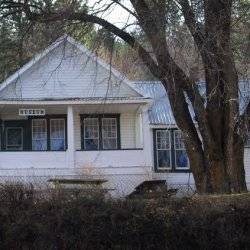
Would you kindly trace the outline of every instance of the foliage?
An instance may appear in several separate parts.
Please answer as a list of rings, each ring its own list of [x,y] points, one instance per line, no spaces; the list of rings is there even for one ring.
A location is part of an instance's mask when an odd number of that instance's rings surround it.
[[[69,34],[84,44],[89,48],[94,50],[107,61],[112,60],[112,64],[131,79],[136,80],[136,79],[151,80],[154,78],[147,68],[138,57],[137,53],[132,50],[127,44],[120,40],[117,40],[113,34],[102,28],[98,29],[93,24],[65,21],[59,21],[45,24],[41,24],[31,22],[21,13],[15,11],[5,18],[6,10],[2,10],[0,6],[0,82],[20,67],[36,53],[42,50],[65,33]],[[192,44],[192,40],[188,30],[183,22],[181,12],[173,1],[167,1],[167,14],[166,18],[167,26],[168,41],[176,60],[186,72],[190,73],[196,79],[204,78],[204,74],[200,59],[196,49]],[[242,77],[248,76],[249,60],[249,20],[250,6],[249,1],[244,0],[234,2],[234,16],[232,40],[237,67]],[[79,11],[87,9],[85,1],[81,1],[59,0],[55,1],[48,0],[46,1],[37,1],[38,7],[48,11],[64,11],[69,5],[71,9]],[[135,37],[147,47],[147,40],[143,32],[138,28],[133,31]],[[200,19],[204,18],[201,10],[202,8],[200,1],[194,1],[193,5],[196,10],[195,12]]]
[[[249,224],[250,218],[249,195],[221,197],[217,198],[204,197],[198,198],[183,198],[168,200],[117,200],[113,199],[107,200],[99,196],[77,197],[64,192],[46,190],[38,193],[30,186],[14,185],[2,185],[0,192],[0,239],[1,249],[133,249],[246,249],[250,247],[250,237]]]
[[[250,1],[246,0],[242,0],[238,1],[234,1],[233,19],[232,26],[232,44],[237,67],[240,76],[244,78],[248,78],[250,74],[249,70],[250,66]]]
[[[1,0],[0,2],[0,82],[23,65],[25,63],[33,57],[36,53],[40,52],[52,43],[58,38],[66,33],[70,33],[74,36],[80,37],[82,42],[87,43],[91,34],[91,30],[93,30],[93,25],[89,24],[82,24],[63,21],[59,21],[52,23],[46,23],[44,24],[31,22],[25,15],[14,8],[16,7],[10,8],[9,12],[6,12],[5,8],[1,9]],[[39,7],[43,7],[48,11],[61,10],[67,7],[68,0],[59,0],[55,1],[47,0],[38,3]],[[86,6],[82,6],[79,2],[76,1],[72,8],[82,9],[86,9]]]

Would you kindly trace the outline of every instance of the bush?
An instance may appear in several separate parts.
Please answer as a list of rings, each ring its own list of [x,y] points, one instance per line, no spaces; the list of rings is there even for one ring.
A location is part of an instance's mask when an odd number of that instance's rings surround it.
[[[3,185],[0,189],[0,249],[105,249],[250,249],[250,231],[249,227],[250,217],[250,198],[248,194],[239,196],[188,198],[160,200],[108,200],[99,195],[76,196],[63,191],[58,191],[35,192],[32,186],[14,185]]]

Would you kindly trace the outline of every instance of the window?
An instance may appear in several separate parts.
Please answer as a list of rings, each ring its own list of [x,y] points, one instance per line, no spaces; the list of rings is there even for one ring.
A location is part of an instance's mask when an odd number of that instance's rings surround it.
[[[171,142],[170,131],[166,130],[160,130],[156,131],[156,150],[157,164],[157,168],[160,169],[171,169]]]
[[[55,116],[34,117],[26,119],[21,120],[7,120],[3,121],[1,126],[1,120],[0,123],[0,150],[10,150],[45,151],[49,150],[58,151],[67,149],[66,122],[66,115],[57,115]]]
[[[65,120],[63,119],[50,119],[50,149],[59,151],[61,150],[65,150]]]
[[[85,118],[84,121],[84,149],[89,150],[98,150],[99,148],[99,123],[98,118]]]
[[[65,118],[48,118],[44,119],[32,119],[32,150],[42,151],[49,150],[59,151],[67,149],[66,148],[66,128]]]
[[[175,129],[159,129],[154,131],[154,141],[155,163],[155,169],[161,171],[165,170],[176,171],[182,171],[180,170],[187,171],[189,168],[189,162],[183,141],[182,135],[180,130]]]
[[[102,135],[103,149],[116,149],[117,147],[117,125],[116,118],[102,118]]]
[[[119,142],[119,120],[117,115],[96,115],[98,116],[90,117],[82,117],[82,148],[86,150],[108,150],[117,149],[120,147]]]
[[[46,119],[33,119],[32,122],[32,150],[42,151],[47,150],[47,124]]]
[[[250,147],[250,132],[248,128],[247,129],[247,130],[245,134],[245,139],[244,137],[245,141],[245,147]]]
[[[176,169],[185,169],[189,168],[189,163],[182,136],[181,131],[177,130],[174,130],[174,142],[175,160],[175,165]]]
[[[23,128],[21,127],[10,127],[6,128],[6,150],[23,150]]]

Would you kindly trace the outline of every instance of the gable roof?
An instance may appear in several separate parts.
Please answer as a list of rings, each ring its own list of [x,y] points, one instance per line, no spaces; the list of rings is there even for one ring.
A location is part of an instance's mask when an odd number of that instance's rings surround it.
[[[134,81],[133,83],[135,87],[139,89],[146,95],[153,98],[152,105],[149,109],[149,119],[151,125],[159,125],[176,126],[176,124],[170,104],[169,100],[168,95],[164,87],[160,81]],[[242,114],[250,103],[250,80],[239,80],[239,106],[240,114]],[[205,81],[200,81],[196,83],[199,85],[199,89],[202,95],[206,94],[205,93]],[[191,104],[188,106],[192,117],[194,117],[194,113]],[[189,104],[189,100],[187,100],[188,104]]]
[[[137,90],[134,86],[125,76],[115,69],[110,65],[100,58],[94,53],[89,50],[83,45],[71,37],[67,35],[64,35],[56,40],[55,42],[40,53],[34,56],[31,60],[10,76],[3,82],[0,85],[0,92],[1,92],[8,86],[12,83],[18,80],[18,78],[24,74],[26,72],[33,66],[45,57],[55,49],[65,42],[67,42],[74,46],[78,49],[83,53],[87,55],[87,57],[93,59],[99,65],[110,72],[114,76],[118,78],[122,82],[126,84],[130,89],[134,91],[140,96],[145,98],[144,94],[138,89]]]

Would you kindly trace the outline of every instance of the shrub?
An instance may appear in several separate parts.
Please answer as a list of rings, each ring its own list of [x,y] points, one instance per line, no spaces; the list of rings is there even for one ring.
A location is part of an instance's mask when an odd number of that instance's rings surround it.
[[[210,197],[151,200],[121,200],[107,199],[99,195],[73,195],[61,190],[52,191],[46,190],[45,194],[34,190],[31,186],[15,185],[11,184],[0,186],[0,249],[106,249],[237,249],[250,249],[250,231],[249,227],[250,217],[250,198],[248,194],[242,196]]]

